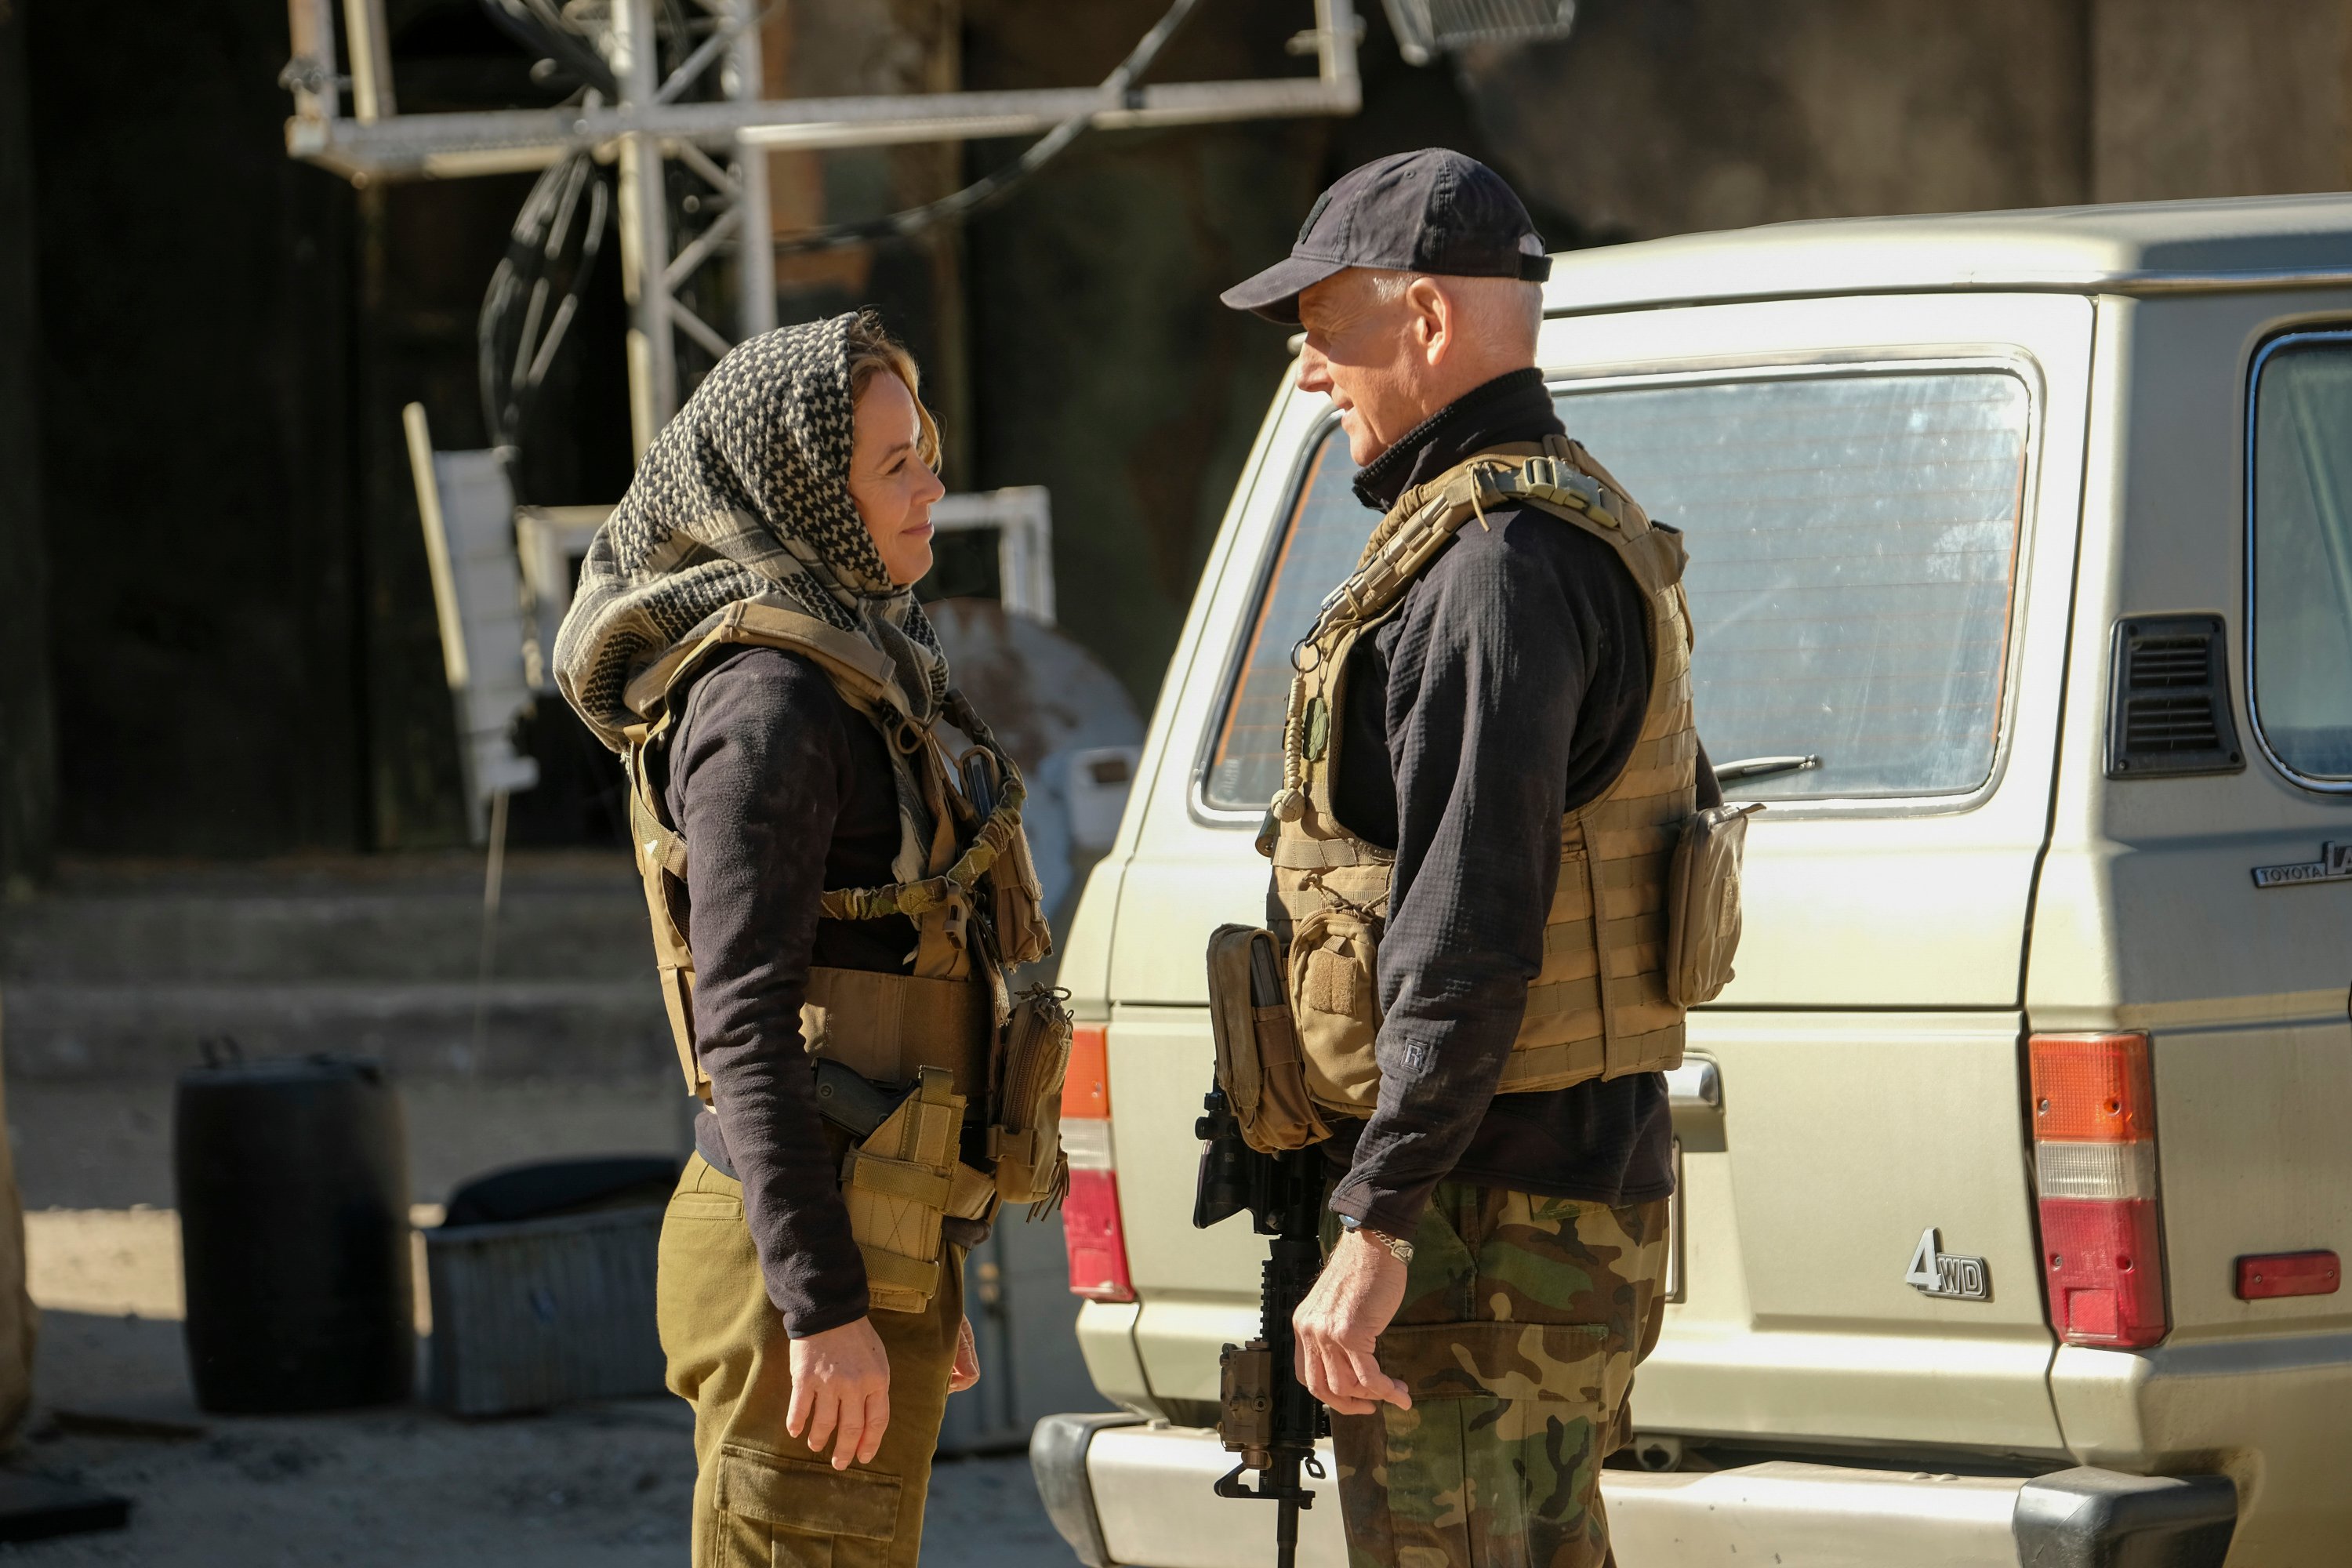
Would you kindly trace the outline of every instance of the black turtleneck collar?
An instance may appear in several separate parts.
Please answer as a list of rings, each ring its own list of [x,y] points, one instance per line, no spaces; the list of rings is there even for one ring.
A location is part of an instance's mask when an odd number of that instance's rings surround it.
[[[1539,369],[1532,366],[1491,379],[1425,419],[1359,472],[1353,491],[1364,505],[1385,513],[1408,489],[1436,476],[1481,450],[1501,445],[1538,441],[1547,436],[1564,434]]]

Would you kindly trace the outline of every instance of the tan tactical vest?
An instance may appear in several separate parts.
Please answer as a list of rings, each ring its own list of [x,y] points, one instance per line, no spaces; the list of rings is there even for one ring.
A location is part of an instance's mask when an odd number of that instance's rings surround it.
[[[693,959],[670,900],[670,881],[684,885],[689,848],[670,822],[647,771],[648,754],[675,723],[668,696],[719,652],[741,645],[772,647],[811,658],[849,704],[881,727],[895,769],[909,776],[932,817],[924,877],[879,888],[826,891],[821,913],[836,921],[908,916],[918,931],[913,973],[901,975],[815,968],[803,1020],[811,1054],[833,1056],[878,1082],[901,1082],[926,1064],[957,1070],[960,1090],[981,1085],[988,1037],[1008,1011],[1002,968],[1043,957],[1049,942],[1020,818],[1025,790],[1017,770],[961,697],[950,693],[949,716],[981,749],[1000,792],[987,820],[978,823],[948,775],[948,762],[934,731],[913,719],[887,657],[863,639],[805,615],[758,600],[731,605],[706,634],[682,643],[631,681],[625,700],[645,721],[625,731],[634,842],[646,892],[663,994],[689,1089],[708,1103],[710,1085],[695,1055],[692,1027]],[[910,840],[918,836],[911,819],[902,825]]]
[[[1376,1106],[1380,1075],[1372,1049],[1381,1021],[1376,955],[1389,910],[1392,855],[1349,833],[1331,810],[1346,671],[1354,645],[1395,613],[1408,585],[1455,533],[1497,505],[1531,505],[1607,542],[1641,588],[1650,610],[1654,678],[1641,737],[1623,770],[1596,799],[1563,817],[1559,879],[1546,926],[1544,958],[1498,1091],[1529,1092],[1676,1067],[1683,1057],[1684,1014],[1666,993],[1666,893],[1676,837],[1696,807],[1696,742],[1690,701],[1690,625],[1681,583],[1685,556],[1677,534],[1657,528],[1580,445],[1559,437],[1485,451],[1403,495],[1376,528],[1354,574],[1332,594],[1298,652],[1285,733],[1285,779],[1258,844],[1272,860],[1277,938],[1289,951],[1287,984],[1311,1099],[1339,1113],[1367,1117]]]
[[[812,658],[845,700],[883,731],[894,769],[925,804],[933,827],[927,837],[902,809],[902,861],[919,860],[925,875],[884,887],[825,891],[821,913],[836,921],[908,916],[918,932],[911,974],[813,967],[801,1021],[805,1048],[880,1085],[916,1085],[885,1122],[845,1156],[843,1186],[876,1309],[919,1311],[939,1289],[943,1218],[985,1219],[999,1196],[1018,1204],[1045,1200],[1066,1183],[1057,1137],[1036,1127],[1034,1101],[1059,1093],[1058,1069],[1045,1052],[1052,1084],[1032,1090],[1003,1058],[1057,1017],[1066,1057],[1068,1018],[1042,992],[1024,995],[1016,1021],[1003,971],[1045,957],[1051,943],[1020,817],[1025,792],[1018,770],[960,695],[950,691],[946,717],[976,743],[954,766],[977,765],[997,796],[984,820],[950,779],[950,763],[935,731],[913,718],[887,657],[863,639],[773,603],[740,601],[631,681],[625,699],[644,721],[625,731],[633,841],[646,898],[661,989],[688,1090],[709,1104],[713,1089],[698,1058],[693,1025],[694,961],[671,897],[685,882],[691,849],[668,819],[646,763],[676,721],[669,696],[714,656],[738,644],[775,647]],[[993,1173],[962,1164],[957,1152],[968,1107],[987,1121]]]

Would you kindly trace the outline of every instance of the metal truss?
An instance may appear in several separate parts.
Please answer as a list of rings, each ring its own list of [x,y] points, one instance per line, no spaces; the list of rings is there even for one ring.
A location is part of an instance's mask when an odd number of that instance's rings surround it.
[[[362,184],[392,178],[451,177],[538,169],[583,152],[617,164],[623,282],[632,315],[627,344],[634,447],[640,455],[678,405],[677,349],[681,336],[715,359],[735,342],[773,327],[775,300],[765,152],[774,149],[844,148],[1029,134],[1076,122],[1105,129],[1352,113],[1360,107],[1353,0],[1315,0],[1315,27],[1292,40],[1294,51],[1317,57],[1316,77],[1148,86],[773,100],[763,98],[760,36],[769,0],[688,0],[697,41],[666,77],[659,67],[653,0],[613,0],[591,34],[618,85],[617,101],[606,104],[593,91],[576,107],[404,115],[397,110],[383,0],[342,0],[351,103],[347,114],[338,69],[334,0],[288,0],[293,58],[282,79],[296,99],[285,132],[289,153]],[[734,265],[732,335],[681,298],[681,288],[720,258]],[[686,205],[702,220],[697,233],[673,235],[668,169],[682,168],[709,193]]]

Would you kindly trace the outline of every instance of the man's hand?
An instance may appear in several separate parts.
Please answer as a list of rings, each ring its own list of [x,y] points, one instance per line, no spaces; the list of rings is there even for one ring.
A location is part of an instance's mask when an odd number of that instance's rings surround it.
[[[981,1369],[972,1330],[967,1316],[960,1323],[958,1342],[949,1384],[950,1394],[961,1393],[975,1385],[981,1377]]]
[[[792,1392],[786,1424],[791,1436],[805,1438],[812,1450],[821,1456],[837,1431],[832,1462],[836,1470],[872,1461],[883,1440],[889,1420],[888,1391],[890,1370],[885,1348],[868,1319],[863,1319],[790,1342],[789,1361]]]
[[[1406,1279],[1406,1266],[1383,1247],[1355,1232],[1347,1232],[1330,1254],[1311,1292],[1295,1312],[1297,1376],[1318,1400],[1340,1415],[1370,1415],[1378,1401],[1410,1410],[1412,1399],[1404,1384],[1380,1369],[1374,1345],[1401,1306]]]

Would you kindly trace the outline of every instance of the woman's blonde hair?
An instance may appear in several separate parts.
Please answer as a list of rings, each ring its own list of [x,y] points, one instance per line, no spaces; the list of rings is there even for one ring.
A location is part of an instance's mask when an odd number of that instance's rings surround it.
[[[876,374],[887,371],[902,380],[915,405],[919,426],[917,454],[927,466],[937,470],[940,461],[940,440],[937,422],[920,397],[919,370],[910,352],[887,332],[876,311],[861,310],[855,315],[846,335],[850,392],[854,405]]]

